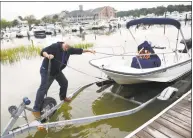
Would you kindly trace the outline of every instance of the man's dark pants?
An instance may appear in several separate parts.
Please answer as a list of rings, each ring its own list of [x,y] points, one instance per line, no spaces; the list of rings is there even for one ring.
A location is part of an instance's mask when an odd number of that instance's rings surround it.
[[[40,70],[41,79],[41,83],[36,95],[36,98],[34,108],[33,106],[34,111],[40,111],[40,108],[42,103],[44,99],[44,97],[47,93],[47,91],[55,79],[59,83],[60,87],[60,91],[59,96],[60,96],[60,100],[64,100],[64,99],[66,96],[66,94],[68,86],[68,81],[62,72],[61,72],[54,76],[50,76],[48,80],[48,74],[47,70],[46,70],[42,68]]]

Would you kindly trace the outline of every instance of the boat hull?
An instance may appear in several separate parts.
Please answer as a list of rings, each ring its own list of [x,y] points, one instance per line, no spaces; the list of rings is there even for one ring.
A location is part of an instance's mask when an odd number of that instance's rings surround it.
[[[171,82],[179,78],[185,74],[191,71],[191,61],[190,61],[183,64],[174,66],[175,67],[168,68],[168,69],[153,73],[145,75],[128,75],[114,72],[103,70],[102,70],[103,72],[117,83],[120,84],[135,84],[139,83],[154,82]]]

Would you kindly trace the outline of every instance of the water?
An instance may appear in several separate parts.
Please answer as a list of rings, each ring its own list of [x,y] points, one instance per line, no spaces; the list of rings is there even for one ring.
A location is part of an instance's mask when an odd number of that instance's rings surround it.
[[[77,125],[71,125],[58,128],[49,129],[49,133],[31,131],[31,137],[27,133],[17,136],[20,138],[56,138],[103,138],[115,138],[124,137],[148,120],[157,114],[172,102],[166,102],[156,101],[137,113],[129,116],[108,119],[92,123]],[[19,105],[23,97],[26,96],[30,98],[32,102],[31,107],[33,106],[36,92],[40,84],[40,80],[39,69],[43,58],[38,57],[27,60],[24,59],[19,62],[12,64],[1,65],[1,109],[1,130],[3,129],[10,118],[7,108],[11,105]],[[115,84],[101,93],[95,92],[100,88],[94,85],[81,92],[70,104],[64,104],[51,119],[51,122],[60,120],[77,118],[116,112],[130,109],[136,106],[135,104],[131,104],[126,100],[113,96],[112,93],[115,93],[119,86]],[[94,43],[94,47],[96,51],[110,53],[114,52],[116,54],[124,52],[136,52],[136,44],[127,30],[123,28],[114,31],[110,34],[102,31],[88,32],[85,37],[85,42],[89,42]],[[134,85],[124,86],[119,94],[125,97],[129,97],[131,92],[139,93],[139,100],[144,100],[154,96],[170,84],[150,83],[152,84],[138,85]],[[93,76],[101,76],[101,72],[88,64],[89,60],[103,56],[99,54],[94,55],[86,53],[87,54],[71,56],[69,61],[69,65],[84,72]],[[77,72],[67,67],[63,71],[69,82],[68,94],[73,93],[78,87],[98,80],[94,78]],[[176,39],[177,31],[175,27],[166,27],[166,33],[168,38],[173,41],[169,44],[167,38],[161,40],[159,33],[163,36],[163,28],[159,27],[153,27],[147,32],[152,36],[147,39],[152,39],[155,43],[167,45],[172,45]],[[79,36],[79,33],[74,33],[72,34],[67,34],[63,38],[60,34],[55,37],[49,36],[45,39],[38,39],[32,38],[35,45],[46,46],[54,42],[64,40],[70,38],[77,42],[83,42]],[[32,43],[26,38],[21,39],[13,39],[8,42],[5,40],[1,42],[2,48],[14,47],[22,44],[27,45]],[[58,97],[59,86],[55,80],[49,89],[48,96],[55,98],[59,103],[59,95]],[[139,44],[146,36],[143,29],[136,31],[132,29]],[[190,26],[186,25],[182,29],[186,38],[190,38],[191,34]],[[25,123],[21,118],[15,126]],[[107,47],[114,47],[113,49]]]

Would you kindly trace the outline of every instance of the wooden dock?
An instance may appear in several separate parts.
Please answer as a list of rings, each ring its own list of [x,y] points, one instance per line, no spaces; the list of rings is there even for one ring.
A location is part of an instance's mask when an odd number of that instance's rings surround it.
[[[191,114],[192,110],[191,104],[192,104],[191,94],[191,90],[185,94],[180,98],[165,109],[157,115],[147,122],[140,127],[138,128],[127,136],[124,138],[191,138],[192,136],[192,130],[191,125],[192,119],[191,121],[192,113]]]

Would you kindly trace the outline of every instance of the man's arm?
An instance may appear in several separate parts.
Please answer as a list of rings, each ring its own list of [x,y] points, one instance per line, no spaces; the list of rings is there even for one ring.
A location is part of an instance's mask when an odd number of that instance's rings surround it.
[[[56,46],[57,45],[53,44],[47,47],[43,48],[40,54],[41,56],[51,59],[55,56],[52,55],[54,55]]]
[[[74,54],[80,54],[84,53],[89,52],[94,54],[96,52],[92,50],[88,50],[80,48],[75,48],[71,47],[70,49],[69,47],[69,52],[71,55]]]

